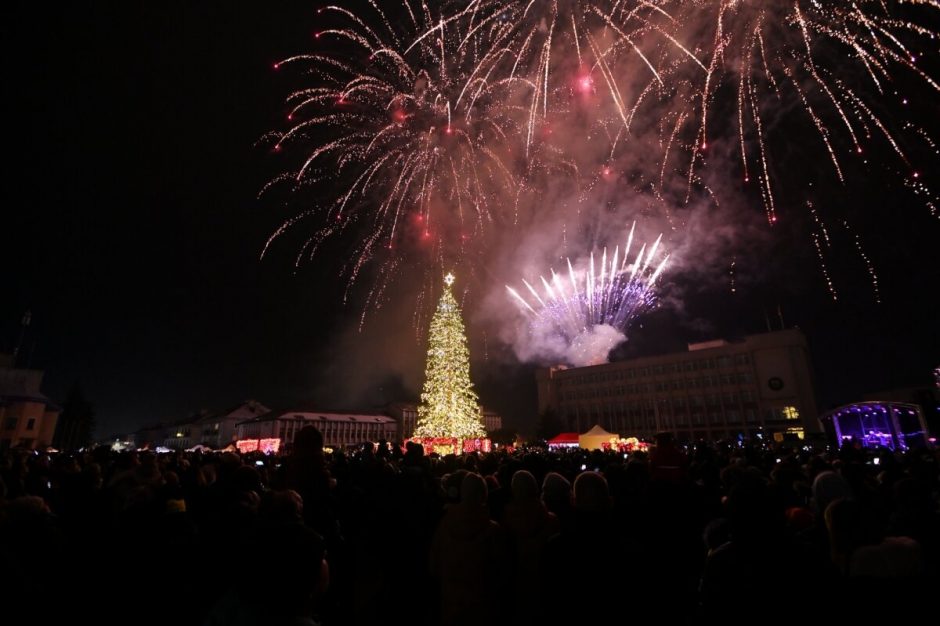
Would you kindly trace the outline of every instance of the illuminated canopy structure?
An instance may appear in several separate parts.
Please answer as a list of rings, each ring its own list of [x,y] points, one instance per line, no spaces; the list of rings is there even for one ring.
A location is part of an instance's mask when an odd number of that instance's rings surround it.
[[[573,432],[564,432],[547,441],[548,448],[552,449],[575,448],[579,447],[579,433]]]
[[[865,447],[882,447],[894,450],[905,450],[927,446],[928,435],[920,406],[906,403],[882,401],[869,401],[845,405],[832,410],[823,415],[820,419],[830,437],[839,446],[848,443],[857,443]]]
[[[619,439],[619,434],[611,433],[602,428],[600,425],[596,425],[587,432],[579,435],[579,443],[580,447],[589,450],[599,450],[603,448],[605,443],[608,444],[613,439]]]

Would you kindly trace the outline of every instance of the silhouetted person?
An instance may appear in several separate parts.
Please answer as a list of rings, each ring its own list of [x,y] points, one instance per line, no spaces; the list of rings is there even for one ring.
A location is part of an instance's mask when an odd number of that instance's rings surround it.
[[[329,568],[325,559],[324,540],[314,531],[295,521],[283,521],[282,513],[292,508],[292,496],[286,496],[287,501],[273,503],[272,509],[273,517],[262,522],[259,531],[245,547],[240,577],[209,613],[204,626],[316,626],[314,615],[319,600],[329,584]]]
[[[535,615],[532,608],[539,600],[539,581],[542,555],[547,541],[559,531],[560,527],[556,516],[548,511],[539,497],[537,484],[533,475],[524,469],[513,474],[511,481],[512,498],[505,507],[502,525],[507,532],[514,551],[514,576],[513,623],[522,625],[534,623]]]
[[[616,524],[608,484],[603,475],[589,470],[578,475],[573,484],[574,506],[572,523],[547,543],[543,558],[542,597],[539,607],[541,623],[581,624],[593,614],[594,609],[586,610],[584,604],[586,598],[609,598],[619,606],[630,607],[631,618],[639,618],[643,614],[646,595],[641,585],[641,564],[632,562],[628,544],[629,538],[623,536]]]
[[[305,426],[297,433],[291,455],[286,459],[286,486],[300,494],[304,504],[304,517],[306,524],[321,534],[329,544],[338,537],[339,533],[332,510],[330,489],[331,485],[331,478],[325,462],[323,447],[323,437],[319,430],[312,426]]]
[[[448,507],[434,536],[430,556],[430,567],[432,574],[440,586],[441,622],[444,626],[480,624],[481,612],[486,611],[490,623],[504,616],[501,599],[505,594],[507,578],[506,546],[502,532],[498,524],[489,519],[486,482],[479,474],[469,473],[464,476],[460,490],[460,501]]]
[[[571,484],[564,476],[556,472],[548,472],[543,479],[541,498],[547,509],[555,515],[559,523],[559,531],[573,524],[574,511],[572,499]]]
[[[706,561],[701,585],[702,603],[705,619],[711,623],[753,623],[757,615],[764,616],[772,606],[774,612],[767,617],[775,623],[798,615],[803,605],[784,595],[801,576],[801,566],[789,546],[786,535],[786,521],[782,504],[768,487],[765,479],[759,474],[747,476],[731,490],[727,500],[730,540],[710,552]]]
[[[651,451],[649,457],[649,465],[653,481],[677,484],[685,480],[688,466],[688,460],[686,455],[676,444],[672,433],[658,433],[655,437],[656,444]]]

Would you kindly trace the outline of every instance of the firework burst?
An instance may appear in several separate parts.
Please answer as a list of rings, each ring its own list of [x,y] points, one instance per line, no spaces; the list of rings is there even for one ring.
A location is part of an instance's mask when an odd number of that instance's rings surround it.
[[[768,3],[737,0],[701,0],[690,2],[659,2],[637,15],[651,37],[644,41],[658,51],[662,68],[647,84],[660,86],[657,105],[665,107],[664,119],[676,120],[668,137],[689,149],[685,175],[690,185],[696,169],[705,163],[712,140],[736,136],[740,177],[745,184],[757,179],[769,223],[777,222],[778,193],[771,161],[776,144],[791,152],[791,138],[780,131],[794,127],[781,121],[796,115],[816,131],[818,149],[823,150],[839,183],[847,183],[847,163],[852,159],[866,166],[869,152],[884,147],[899,161],[902,176],[917,180],[919,172],[902,146],[901,131],[911,130],[904,139],[920,141],[923,130],[910,123],[892,124],[891,119],[906,119],[907,98],[897,91],[895,72],[906,72],[936,94],[940,85],[918,66],[918,47],[937,37],[935,33],[917,22],[901,18],[882,1],[831,3],[790,1]],[[917,5],[935,15],[940,3],[908,0],[897,5]],[[732,115],[725,114],[729,102],[734,102]],[[730,134],[726,120],[735,120]],[[664,172],[669,153],[664,153]]]
[[[538,119],[549,119],[570,106],[571,94],[600,91],[606,94],[605,114],[618,118],[623,126],[614,134],[613,151],[618,142],[629,142],[638,111],[649,110],[659,121],[657,138],[660,149],[659,187],[663,188],[674,169],[682,169],[690,187],[714,140],[735,137],[743,182],[758,181],[769,221],[777,221],[776,194],[770,161],[775,129],[789,127],[778,120],[794,111],[813,127],[839,181],[846,182],[845,162],[850,158],[867,160],[867,148],[880,140],[900,160],[905,176],[916,179],[919,174],[896,133],[902,129],[934,146],[916,124],[891,124],[888,114],[908,105],[908,98],[897,90],[896,71],[911,75],[933,93],[940,91],[939,83],[918,65],[921,45],[930,45],[939,35],[925,24],[937,19],[940,3],[933,0],[902,0],[891,5],[879,0],[846,3],[830,2],[727,0],[594,1],[570,0],[491,2],[480,0],[470,4],[499,6],[503,16],[514,24],[511,74],[523,74],[531,88],[526,130],[530,142]],[[668,168],[670,158],[687,151],[685,166]]]
[[[392,20],[375,1],[368,3],[371,14],[361,16],[337,5],[319,10],[323,20],[337,25],[316,32],[317,41],[330,41],[332,53],[293,56],[274,65],[278,70],[302,69],[315,84],[296,90],[287,97],[289,130],[272,135],[274,151],[300,154],[300,168],[273,181],[265,190],[284,183],[297,187],[319,183],[337,191],[334,196],[284,223],[267,244],[302,220],[316,219],[318,224],[296,258],[298,263],[311,256],[326,239],[354,227],[362,235],[345,271],[352,285],[366,262],[381,256],[380,284],[403,263],[407,251],[423,250],[425,257],[456,256],[493,221],[492,197],[516,186],[516,177],[507,161],[515,123],[498,92],[503,84],[493,73],[505,52],[493,48],[502,27],[471,10],[446,15],[446,3],[436,12],[426,4],[403,0]],[[381,291],[372,290],[370,299],[381,297]]]
[[[610,255],[605,247],[597,260],[591,252],[584,270],[577,271],[567,259],[567,278],[551,270],[551,278],[540,277],[541,290],[523,279],[528,298],[507,284],[507,291],[526,314],[531,333],[551,347],[552,356],[563,356],[574,366],[605,362],[610,350],[626,338],[624,333],[634,319],[653,304],[655,297],[654,286],[667,264],[669,256],[660,254],[661,234],[651,246],[643,244],[633,257],[635,222],[622,252],[618,245]]]
[[[681,228],[681,206],[693,207],[693,189],[713,199],[730,192],[759,199],[769,225],[777,224],[782,208],[812,206],[799,192],[806,182],[790,163],[825,159],[832,183],[850,185],[875,164],[887,166],[937,214],[936,194],[927,187],[920,153],[936,157],[937,147],[927,131],[907,116],[909,101],[899,84],[936,94],[940,86],[923,64],[921,47],[938,39],[928,25],[940,15],[938,0],[860,0],[853,2],[722,0],[479,0],[442,2],[361,0],[362,11],[333,6],[320,10],[328,25],[316,37],[331,52],[290,57],[274,67],[304,71],[311,83],[287,97],[289,129],[271,136],[274,150],[294,156],[297,167],[265,187],[314,185],[323,200],[282,224],[271,240],[301,223],[317,223],[296,259],[300,264],[329,238],[349,231],[355,245],[344,269],[351,285],[368,262],[376,259],[378,272],[364,309],[379,302],[387,285],[413,260],[425,266],[456,265],[470,253],[476,261],[492,250],[492,224],[567,226],[597,204],[588,192],[596,183],[655,195],[671,228]],[[867,256],[846,212],[828,220],[845,225],[877,291],[877,259]],[[836,293],[823,259],[829,243],[813,235],[828,287]],[[802,213],[804,221],[818,225],[822,216]],[[539,218],[571,212],[559,221]]]
[[[940,1],[924,0],[838,2],[725,0],[594,1],[586,0],[519,1],[499,3],[515,25],[511,72],[526,75],[529,87],[525,142],[531,144],[538,124],[557,124],[585,98],[590,97],[595,125],[603,125],[609,141],[607,155],[591,154],[589,163],[577,163],[580,172],[617,171],[624,162],[645,187],[675,206],[688,205],[695,189],[708,191],[705,179],[738,180],[744,193],[753,185],[771,227],[778,222],[781,207],[806,205],[806,200],[788,191],[807,184],[788,164],[796,153],[807,159],[825,158],[833,181],[841,186],[860,182],[876,166],[883,167],[924,200],[930,215],[937,218],[936,195],[925,183],[919,155],[937,156],[936,143],[911,115],[911,96],[903,90],[915,88],[936,99],[940,85],[923,66],[923,47],[935,48],[939,34],[928,25],[940,19]],[[856,246],[866,265],[878,300],[878,286],[872,261]],[[850,229],[850,213],[834,217]],[[827,269],[821,268],[828,284],[833,289]]]

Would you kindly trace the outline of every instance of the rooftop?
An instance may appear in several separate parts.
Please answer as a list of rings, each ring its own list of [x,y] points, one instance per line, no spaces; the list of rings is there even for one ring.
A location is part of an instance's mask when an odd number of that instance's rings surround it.
[[[385,415],[376,414],[342,413],[297,410],[293,411],[273,411],[238,423],[241,424],[263,422],[279,420],[293,420],[355,423],[359,422],[378,423],[396,423],[395,419]]]

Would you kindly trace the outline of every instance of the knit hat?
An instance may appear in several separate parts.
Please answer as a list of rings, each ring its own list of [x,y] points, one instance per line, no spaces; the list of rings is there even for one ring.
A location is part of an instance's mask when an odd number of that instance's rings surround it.
[[[847,482],[840,474],[830,471],[826,471],[817,475],[812,485],[813,499],[816,511],[821,514],[826,511],[829,504],[838,499],[852,496],[851,489]]]
[[[482,505],[486,503],[488,492],[486,481],[478,474],[470,472],[465,475],[462,482],[460,495],[461,503],[472,505]]]
[[[571,484],[565,477],[558,473],[554,472],[549,472],[544,478],[542,486],[542,498],[546,501],[550,501],[569,500],[571,492]]]
[[[598,472],[588,471],[578,475],[574,483],[575,507],[580,510],[594,512],[604,511],[611,507],[608,483],[602,474]]]
[[[532,500],[538,498],[538,488],[537,483],[534,477],[529,471],[524,470],[520,470],[514,473],[511,480],[511,488],[513,499],[518,500]]]

